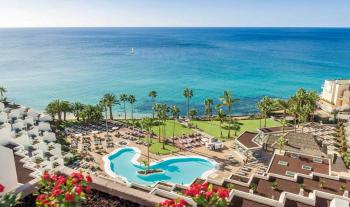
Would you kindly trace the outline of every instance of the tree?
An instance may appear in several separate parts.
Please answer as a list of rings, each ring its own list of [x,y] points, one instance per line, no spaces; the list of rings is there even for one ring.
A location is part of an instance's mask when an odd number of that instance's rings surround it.
[[[257,107],[264,118],[264,127],[266,127],[266,120],[267,118],[271,113],[272,112],[274,103],[272,99],[266,96],[264,97],[257,103]]]
[[[216,113],[217,117],[218,121],[219,119],[220,127],[219,125],[220,129],[221,138],[223,137],[222,128],[222,124],[225,119],[226,115],[224,111],[225,110],[223,110],[219,108],[218,108]]]
[[[131,105],[131,116],[133,127],[134,125],[134,119],[133,115],[134,111],[134,104],[136,101],[136,97],[133,95],[129,95],[128,100],[128,101]]]
[[[241,129],[241,123],[236,120],[232,120],[231,125],[231,126],[235,133],[235,136],[237,136],[237,132]]]
[[[70,112],[72,112],[72,108],[70,103],[67,101],[61,101],[61,109],[63,113],[63,120],[66,121],[66,114]]]
[[[172,105],[171,111],[173,118],[173,134],[172,138],[173,144],[174,145],[175,129],[175,124],[176,120],[179,116],[180,112],[179,108],[175,105],[173,107]]]
[[[109,133],[108,126],[108,119],[107,121],[108,117],[107,112],[108,105],[108,101],[107,99],[103,97],[100,101],[100,105],[102,109],[105,113],[105,118],[106,132],[107,138],[108,136],[108,131]]]
[[[126,103],[128,100],[128,95],[126,94],[121,94],[120,96],[120,100],[123,104],[124,114],[124,118],[126,121]]]
[[[147,154],[147,170],[149,170],[149,165],[150,161],[149,150],[151,144],[150,139],[151,132],[151,128],[153,125],[153,119],[149,118],[150,117],[146,117],[141,120],[141,124],[142,128],[143,128],[147,131],[149,135],[148,137]]]
[[[298,89],[295,95],[290,98],[289,103],[289,110],[294,116],[295,122],[294,120],[294,125],[299,124],[302,122],[306,122],[312,113],[313,116],[315,110],[317,106],[317,101],[319,97],[316,92],[312,91],[306,91],[305,89],[301,88],[299,89]]]
[[[62,120],[62,111],[63,113],[62,101],[61,101],[57,99],[58,100],[55,100],[49,103],[46,108],[45,111],[53,117],[54,120],[55,118],[56,114],[58,117],[58,121],[61,122]]]
[[[104,95],[102,99],[106,100],[105,101],[106,106],[110,109],[109,110],[110,119],[113,120],[113,118],[112,109],[114,105],[118,105],[120,104],[119,100],[117,100],[116,96],[110,93],[108,93]]]
[[[286,144],[286,141],[283,135],[278,139],[277,138],[276,144],[277,144],[280,151],[281,152],[284,148]]]
[[[212,116],[212,111],[213,99],[207,98],[209,99],[205,99],[204,103],[205,113],[207,116],[209,121]]]
[[[151,97],[152,105],[152,116],[153,120],[155,116],[155,112],[153,107],[155,103],[155,100],[157,96],[157,92],[153,90],[149,92],[148,96]]]
[[[333,110],[332,110],[331,114],[333,114],[334,123],[337,124],[338,122],[338,118],[337,117],[339,113],[339,110],[335,109]]]
[[[72,111],[74,115],[78,122],[80,119],[81,113],[84,107],[84,105],[83,104],[79,102],[76,102],[70,105],[72,105]]]
[[[346,166],[349,167],[350,165],[350,152],[349,154],[348,152],[343,155],[343,160]]]
[[[239,101],[239,99],[235,99],[232,94],[231,91],[224,91],[224,95],[219,99],[222,101],[222,105],[227,107],[228,111],[227,115],[229,120],[228,119],[229,127],[228,134],[228,138],[230,138],[230,133],[231,129],[230,124],[232,121],[232,108],[234,104],[235,103]]]
[[[162,115],[161,112],[162,114],[161,108],[161,104],[156,103],[153,107],[155,112],[156,112],[156,114],[158,121],[157,120],[158,124],[157,122],[158,128],[158,141],[161,142],[161,119]]]
[[[170,109],[169,108],[167,105],[168,104],[162,104],[161,107],[161,118],[163,122],[163,135],[162,148],[165,149],[165,145],[164,141],[166,137],[166,122],[168,115],[167,115]]]
[[[187,117],[189,120],[189,104],[190,100],[193,96],[193,91],[191,89],[187,88],[185,88],[183,92],[183,94],[187,101]]]
[[[198,113],[196,109],[195,108],[191,108],[193,109],[190,109],[189,114],[192,120],[193,118],[194,120],[194,118],[197,114]]]
[[[6,99],[6,97],[4,95],[7,91],[5,87],[4,86],[0,86],[0,99],[1,101]]]

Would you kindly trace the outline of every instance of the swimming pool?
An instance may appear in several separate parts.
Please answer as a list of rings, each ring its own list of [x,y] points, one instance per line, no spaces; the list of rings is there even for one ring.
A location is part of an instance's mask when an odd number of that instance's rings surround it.
[[[216,163],[215,162],[203,157],[197,156],[171,157],[151,164],[149,169],[160,169],[164,172],[147,175],[141,175],[136,172],[144,169],[144,165],[137,161],[140,155],[140,151],[138,148],[130,147],[124,147],[116,150],[103,158],[105,166],[106,173],[113,177],[120,177],[128,182],[151,186],[155,184],[159,181],[161,181],[186,185],[190,184],[196,177],[205,177],[215,171]]]

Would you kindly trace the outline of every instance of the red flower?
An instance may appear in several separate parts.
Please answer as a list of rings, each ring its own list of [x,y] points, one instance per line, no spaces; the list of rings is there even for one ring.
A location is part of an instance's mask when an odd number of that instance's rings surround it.
[[[78,173],[74,172],[73,174],[72,172],[72,177],[74,178],[78,178],[76,179],[81,180],[85,177],[80,173]]]
[[[223,199],[228,198],[229,197],[229,193],[227,189],[223,188],[220,188],[218,191],[218,196]]]
[[[83,189],[82,187],[78,185],[77,187],[76,185],[75,192],[79,195],[82,193]]]
[[[75,198],[74,194],[69,194],[68,191],[65,195],[65,200],[68,202],[73,202]]]
[[[44,172],[43,176],[43,180],[46,180],[47,181],[51,179],[51,178],[48,172]]]
[[[57,188],[55,188],[54,190],[53,188],[52,195],[52,196],[56,197],[60,195],[62,192],[62,190]]]
[[[180,205],[185,206],[187,205],[187,203],[184,199],[180,199],[179,202]]]
[[[72,183],[75,185],[79,183],[79,180],[78,179],[74,177],[72,180]]]
[[[213,195],[213,191],[209,191],[205,193],[205,196],[207,200]]]
[[[0,193],[4,191],[5,187],[1,184],[0,185]]]
[[[52,176],[52,180],[57,181],[59,177],[60,176],[57,176],[56,174]]]
[[[85,192],[89,192],[87,193],[91,192],[91,186],[86,186],[85,190],[87,191]]]
[[[86,181],[90,183],[92,182],[92,178],[88,175],[87,177],[86,175]]]

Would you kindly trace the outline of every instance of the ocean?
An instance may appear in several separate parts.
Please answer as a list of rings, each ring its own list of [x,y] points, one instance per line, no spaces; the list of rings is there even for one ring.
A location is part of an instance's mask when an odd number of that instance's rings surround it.
[[[9,99],[23,105],[42,111],[51,100],[58,99],[88,103],[96,103],[103,94],[110,92],[118,95],[122,93],[134,94],[137,100],[136,113],[140,115],[149,113],[151,104],[148,92],[155,89],[158,93],[157,101],[171,105],[175,104],[181,107],[183,113],[185,113],[185,101],[182,90],[186,87],[193,89],[194,94],[190,106],[203,112],[203,102],[205,98],[213,98],[217,104],[224,90],[230,90],[239,101],[233,108],[235,114],[251,114],[256,112],[255,103],[263,96],[286,98],[290,96],[300,87],[320,92],[324,79],[350,78],[350,29],[332,28],[19,28],[17,29],[0,29],[0,85],[7,87]],[[117,115],[121,115],[121,107],[116,106]],[[131,53],[132,47],[135,53]]]

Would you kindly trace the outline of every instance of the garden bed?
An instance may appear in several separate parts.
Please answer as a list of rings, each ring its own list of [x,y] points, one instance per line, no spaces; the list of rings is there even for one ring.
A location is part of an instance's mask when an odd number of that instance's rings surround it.
[[[86,203],[83,204],[82,207],[101,207],[105,206],[112,207],[140,207],[141,205],[132,202],[127,200],[120,199],[119,197],[113,196],[110,195],[96,190],[92,190],[92,192],[88,194],[87,195],[86,199]],[[36,196],[32,195],[27,196],[18,202],[20,203],[15,206],[18,207],[36,207],[35,202]]]

